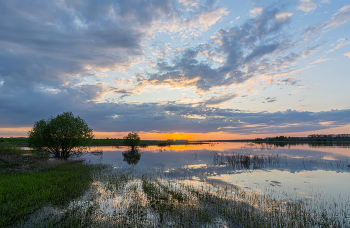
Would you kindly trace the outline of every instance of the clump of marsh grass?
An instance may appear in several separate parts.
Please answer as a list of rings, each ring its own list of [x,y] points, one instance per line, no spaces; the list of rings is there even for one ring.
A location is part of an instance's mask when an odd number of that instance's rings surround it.
[[[49,160],[47,155],[39,153],[32,151],[24,150],[16,146],[4,142],[0,144],[0,160],[2,163],[2,167],[1,171],[4,172],[29,172],[36,171],[44,169],[49,169],[57,165],[65,164],[66,162],[58,160]]]
[[[274,166],[279,164],[280,160],[280,159],[279,155],[247,155],[237,154],[233,152],[231,153],[226,153],[224,154],[213,151],[212,156],[214,165],[225,165],[231,167],[235,169],[256,169],[263,168],[267,166]]]

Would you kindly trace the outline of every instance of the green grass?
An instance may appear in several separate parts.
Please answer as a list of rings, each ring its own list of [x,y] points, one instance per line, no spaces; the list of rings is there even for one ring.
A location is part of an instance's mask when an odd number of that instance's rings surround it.
[[[0,142],[0,173],[12,171],[29,172],[35,170],[39,170],[46,167],[51,167],[56,163],[60,162],[48,162],[48,155],[37,151],[29,150],[24,150],[5,141],[6,142]]]
[[[26,139],[12,138],[0,138],[0,143],[5,141],[6,142],[13,145],[19,145],[23,146],[27,145],[27,139],[25,138]]]
[[[0,173],[0,224],[5,227],[21,220],[40,208],[45,205],[49,204],[61,206],[66,204],[83,193],[89,188],[91,180],[91,166],[77,163],[75,164],[70,164],[60,165],[51,169],[34,172],[27,174],[16,173],[12,172],[8,173]]]
[[[23,154],[30,153],[30,151],[22,150],[14,145],[13,143],[8,141],[8,140],[1,139],[0,142],[0,154]]]

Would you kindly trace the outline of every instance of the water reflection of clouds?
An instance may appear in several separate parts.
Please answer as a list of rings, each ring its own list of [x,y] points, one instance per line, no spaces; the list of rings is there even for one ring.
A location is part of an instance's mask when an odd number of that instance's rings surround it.
[[[202,168],[203,168],[207,166],[207,164],[198,164],[194,165],[188,165],[183,168],[195,169]]]
[[[281,191],[290,197],[293,196],[301,195],[310,199],[315,199],[315,194],[320,193],[332,196],[336,195],[345,197],[349,197],[349,193],[350,183],[343,183],[343,181],[350,177],[350,173],[344,173],[339,176],[339,173],[330,172],[321,170],[305,172],[293,173],[277,170],[272,170],[267,176],[265,171],[258,171],[249,176],[245,173],[239,174],[227,174],[219,176],[223,181],[248,186],[254,191],[257,192],[265,191],[272,188],[272,191]]]
[[[321,170],[332,171],[339,173],[349,173],[350,169],[349,164],[349,155],[340,157],[337,151],[342,148],[328,148],[326,152],[317,150],[306,145],[296,145],[294,149],[278,148],[274,148],[268,151],[264,150],[257,150],[253,144],[249,144],[249,147],[243,147],[247,143],[221,143],[214,146],[207,144],[179,146],[177,144],[175,148],[186,148],[189,150],[178,150],[174,151],[172,147],[162,147],[162,152],[154,153],[154,149],[160,149],[156,146],[152,146],[140,149],[143,153],[142,158],[135,167],[142,172],[152,172],[153,170],[166,171],[169,175],[180,178],[184,174],[189,177],[200,176],[198,177],[210,176],[214,176],[249,173],[253,173],[259,170],[270,176],[277,170],[281,172],[287,172],[301,175],[305,172]],[[235,168],[226,164],[214,165],[213,158],[213,151],[219,148],[223,149],[217,153],[224,155],[234,151],[235,154],[258,155],[266,155],[270,154],[279,156],[279,163],[271,165],[265,164],[254,169]],[[102,157],[87,156],[91,163],[99,163],[112,164],[119,167],[126,167],[123,161],[122,153],[126,147],[93,147],[93,150],[104,150]],[[232,150],[232,146],[239,149]]]
[[[322,159],[324,160],[335,161],[340,160],[332,156],[323,156]]]
[[[145,148],[140,148],[140,151],[144,152],[153,153],[175,152],[184,153],[207,153],[212,151],[223,152],[234,152],[248,154],[280,154],[303,157],[308,156],[334,156],[334,158],[350,158],[350,148],[346,147],[333,147],[335,146],[327,147],[313,147],[308,144],[296,145],[291,145],[287,147],[276,147],[272,145],[241,142],[225,142],[223,143],[195,144],[185,145],[172,145],[163,147],[153,146],[149,146]],[[106,153],[117,151],[124,151],[126,147],[120,146],[118,147],[114,146],[94,147],[89,150],[100,150]]]
[[[255,194],[264,195],[271,193],[278,199],[285,200],[294,199],[321,200],[331,200],[338,195],[349,200],[350,179],[350,152],[349,148],[339,148],[335,147],[323,148],[314,148],[307,145],[298,145],[289,147],[272,147],[268,149],[260,148],[256,144],[236,143],[221,143],[211,145],[207,144],[165,147],[150,146],[146,148],[141,148],[142,157],[133,170],[139,174],[148,173],[157,173],[166,172],[165,178],[169,180],[188,184],[208,190],[213,190],[213,186],[236,188]],[[218,163],[214,162],[214,155],[219,156],[233,158],[233,153],[252,158],[256,155],[262,157],[278,158],[278,162],[269,163],[267,158],[262,164],[254,167],[251,163],[248,170],[243,166],[231,166],[223,160]],[[127,164],[123,160],[122,153],[126,147],[101,147],[104,152],[99,161],[96,157],[96,163],[112,164],[122,169]],[[87,158],[93,159],[94,155]]]
[[[175,169],[171,172],[175,174],[175,170],[188,169],[186,172],[190,175],[195,176],[197,172],[203,172],[211,175],[246,172],[255,170],[237,169],[223,164],[220,166],[214,165],[213,160],[213,151],[202,150],[194,151],[174,151],[166,149],[161,153],[154,153],[151,151],[152,147],[149,147],[141,150],[143,154],[142,158],[135,168],[142,169],[160,169],[164,171],[171,169]],[[283,149],[275,148],[267,153],[264,151],[253,151],[246,148],[234,150],[235,154],[243,154],[250,155],[254,154],[267,156],[269,154],[278,155],[280,160],[279,163],[272,166],[267,164],[256,168],[267,172],[271,169],[276,169],[293,173],[296,173],[305,170],[309,171],[323,169],[331,171],[344,172],[349,172],[349,162],[348,157],[338,156],[331,153],[327,153],[311,150]],[[104,150],[102,157],[89,156],[85,157],[92,163],[99,163],[112,164],[120,167],[124,167],[122,153],[125,148],[123,147],[100,147],[97,149]],[[216,154],[229,155],[231,154],[228,152],[223,151]],[[337,148],[333,148],[334,151],[338,150]],[[226,147],[229,143],[225,143]]]

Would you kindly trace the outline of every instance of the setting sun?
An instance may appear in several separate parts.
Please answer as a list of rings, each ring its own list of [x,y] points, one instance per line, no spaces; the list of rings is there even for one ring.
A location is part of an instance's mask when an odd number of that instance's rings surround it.
[[[191,140],[190,134],[188,133],[180,133],[176,132],[176,133],[169,134],[165,134],[165,138],[166,136],[165,140],[171,139],[174,140]]]

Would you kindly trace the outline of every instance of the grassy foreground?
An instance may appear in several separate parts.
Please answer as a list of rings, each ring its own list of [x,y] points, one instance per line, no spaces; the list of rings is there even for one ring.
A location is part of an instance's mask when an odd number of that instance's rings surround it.
[[[90,169],[88,165],[76,164],[62,164],[50,169],[49,169],[22,174],[14,173],[1,173],[0,188],[0,203],[1,207],[0,224],[6,226],[11,224],[24,218],[38,209],[47,204],[56,205],[65,205],[73,199],[81,195],[90,185],[91,180]]]
[[[74,163],[66,161],[49,161],[47,156],[34,154],[19,149],[13,146],[7,144],[7,142],[0,143],[0,226],[5,227],[12,225],[26,219],[31,214],[45,205],[50,205],[61,206],[65,205],[75,198],[83,194],[90,186],[92,179],[91,174],[92,166],[79,163]]]

